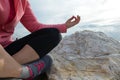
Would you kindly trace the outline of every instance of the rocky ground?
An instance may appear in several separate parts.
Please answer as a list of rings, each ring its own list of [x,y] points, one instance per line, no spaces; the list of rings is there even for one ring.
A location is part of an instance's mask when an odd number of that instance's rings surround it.
[[[60,43],[50,54],[52,57],[54,61],[54,65],[52,68],[52,70],[50,76],[50,80],[120,80],[120,43],[112,38],[107,36],[103,33],[101,32],[83,31],[81,32],[76,32],[76,33],[71,35],[64,38]]]

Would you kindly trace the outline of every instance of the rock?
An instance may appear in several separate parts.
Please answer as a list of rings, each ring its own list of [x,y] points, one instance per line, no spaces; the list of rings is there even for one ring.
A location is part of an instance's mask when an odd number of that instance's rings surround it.
[[[77,32],[69,36],[64,37],[63,39],[57,47],[53,50],[50,53],[54,61],[54,64],[51,71],[51,72],[50,76],[49,74],[50,80],[120,80],[120,43],[117,41],[101,32],[83,31],[81,32]]]

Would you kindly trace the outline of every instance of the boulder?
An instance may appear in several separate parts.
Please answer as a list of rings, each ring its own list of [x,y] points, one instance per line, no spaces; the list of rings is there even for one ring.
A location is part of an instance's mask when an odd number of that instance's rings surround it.
[[[53,66],[50,73],[49,78],[50,76],[50,80],[120,80],[120,43],[114,39],[108,36],[101,32],[85,31],[80,31],[82,32],[77,32],[71,35],[64,37],[58,46],[51,51],[50,54],[52,57],[54,61]]]

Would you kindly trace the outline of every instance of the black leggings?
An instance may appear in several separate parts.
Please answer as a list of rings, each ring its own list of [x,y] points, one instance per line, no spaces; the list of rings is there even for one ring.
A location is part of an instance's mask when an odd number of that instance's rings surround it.
[[[10,55],[14,55],[15,53],[19,51],[27,44],[33,48],[37,53],[40,57],[41,58],[51,51],[55,46],[58,46],[56,45],[60,42],[61,38],[60,32],[56,29],[54,28],[44,28],[46,29],[41,29],[30,34],[20,39],[15,41],[6,47],[5,49]]]

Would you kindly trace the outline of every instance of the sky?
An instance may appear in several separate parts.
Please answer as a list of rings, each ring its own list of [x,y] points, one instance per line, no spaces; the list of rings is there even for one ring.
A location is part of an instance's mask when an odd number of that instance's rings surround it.
[[[36,16],[38,16],[38,19],[43,22],[48,23],[54,23],[63,22],[71,16],[74,15],[80,15],[82,20],[80,21],[85,23],[88,22],[93,22],[101,24],[101,22],[103,23],[107,23],[115,19],[116,19],[120,18],[120,13],[119,9],[120,5],[119,6],[120,0],[30,0],[31,5]]]
[[[119,10],[120,4],[120,0],[29,0],[32,9],[35,15],[40,22],[47,24],[54,24],[65,23],[67,19],[74,15],[74,16],[79,15],[81,16],[81,20],[79,24],[68,30],[66,34],[62,34],[64,35],[68,35],[73,33],[77,31],[88,30],[97,31],[101,31],[112,37],[119,39],[120,39],[118,36],[120,32],[119,22],[120,20],[120,8]],[[22,31],[22,28],[21,29]]]

